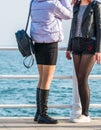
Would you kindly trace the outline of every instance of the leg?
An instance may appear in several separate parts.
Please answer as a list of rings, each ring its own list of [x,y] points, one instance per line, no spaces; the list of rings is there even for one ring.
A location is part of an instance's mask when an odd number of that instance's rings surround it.
[[[54,72],[56,65],[38,65],[39,76],[39,80],[36,94],[36,99],[37,109],[34,120],[35,121],[39,120],[38,119],[38,117],[40,113],[39,111],[40,111],[39,107],[40,109],[39,104],[39,96],[41,88],[43,90],[48,90],[47,93],[49,91],[50,87],[50,84],[53,77]]]
[[[82,106],[82,114],[88,116],[89,103],[90,99],[90,91],[88,83],[88,77],[90,73],[95,62],[95,55],[83,55],[81,59],[80,66],[79,67],[79,71],[77,75],[78,79],[79,92]]]
[[[43,68],[41,80],[42,81],[41,84],[40,88],[45,90],[49,90],[50,88],[50,86],[53,76],[56,65],[43,65]]]
[[[95,56],[93,55],[83,55],[81,56],[79,64],[75,64],[77,63],[76,59],[77,61],[77,56],[75,55],[73,56],[75,65],[77,78],[78,82],[78,86],[80,98],[81,103],[82,107],[82,116],[74,121],[75,122],[90,122],[90,119],[88,115],[89,104],[90,98],[90,92],[88,84],[88,77],[95,62]]]
[[[56,124],[57,122],[58,121],[48,116],[47,111],[48,107],[47,106],[48,101],[48,97],[50,86],[50,84],[52,80],[55,68],[55,65],[43,65],[43,73],[41,86],[40,91],[40,115],[38,119],[38,123],[43,123],[52,124]]]

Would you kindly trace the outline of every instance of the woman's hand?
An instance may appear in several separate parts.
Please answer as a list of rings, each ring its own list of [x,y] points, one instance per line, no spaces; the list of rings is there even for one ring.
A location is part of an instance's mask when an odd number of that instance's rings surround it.
[[[101,64],[101,52],[97,52],[95,53],[97,64]]]
[[[66,57],[69,61],[70,60],[72,59],[71,55],[71,51],[66,51]]]

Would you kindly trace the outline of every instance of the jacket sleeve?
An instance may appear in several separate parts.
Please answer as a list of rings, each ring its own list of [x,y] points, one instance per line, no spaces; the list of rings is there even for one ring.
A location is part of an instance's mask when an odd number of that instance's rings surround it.
[[[55,0],[54,5],[54,12],[55,16],[61,19],[69,19],[73,17],[72,14],[73,16],[72,9],[72,8],[70,4],[69,0]]]
[[[70,31],[69,37],[68,46],[67,47],[67,51],[72,51],[72,28],[73,24],[73,20],[72,18]]]
[[[96,41],[97,43],[96,52],[101,52],[101,2],[99,2],[97,1],[95,5],[94,12],[95,10],[95,21],[96,35]]]
[[[67,51],[72,51],[72,43],[71,32],[70,33],[69,40],[67,48]]]

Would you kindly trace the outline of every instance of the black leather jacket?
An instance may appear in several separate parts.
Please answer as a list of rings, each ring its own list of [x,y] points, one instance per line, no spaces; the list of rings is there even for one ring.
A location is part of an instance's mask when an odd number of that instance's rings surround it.
[[[83,39],[84,38],[88,38],[95,37],[96,39],[96,52],[101,52],[101,2],[95,1],[94,1],[90,3],[87,7],[84,14],[82,21],[81,30]],[[76,37],[75,36],[76,30],[77,17],[79,9],[80,3],[80,2],[76,4],[73,9],[73,19],[72,21],[70,34],[69,41],[67,49],[68,51],[72,51],[72,38]]]

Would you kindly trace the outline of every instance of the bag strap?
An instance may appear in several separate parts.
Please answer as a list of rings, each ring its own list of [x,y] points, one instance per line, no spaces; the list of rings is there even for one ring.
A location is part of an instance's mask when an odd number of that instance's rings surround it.
[[[28,68],[32,67],[32,66],[34,63],[34,56],[31,44],[30,43],[30,47],[31,55],[30,60],[28,64],[26,64],[26,62],[28,58],[28,56],[24,58],[23,63],[26,68]],[[27,21],[25,29],[26,33],[27,31],[29,22],[31,10],[31,8],[33,0],[31,0],[29,10]],[[32,40],[31,38],[30,40]]]
[[[26,62],[29,58],[27,57],[24,58],[23,62],[24,66],[28,69],[31,68],[34,63],[34,56],[32,48],[32,47],[31,43],[30,46],[31,55],[30,57],[29,55],[30,59],[29,63],[27,65]],[[33,46],[34,48],[34,45]],[[34,51],[35,51],[35,50],[34,49]]]
[[[30,2],[30,4],[29,11],[27,21],[25,29],[26,33],[27,31],[29,22],[31,10],[31,8],[33,0]]]

